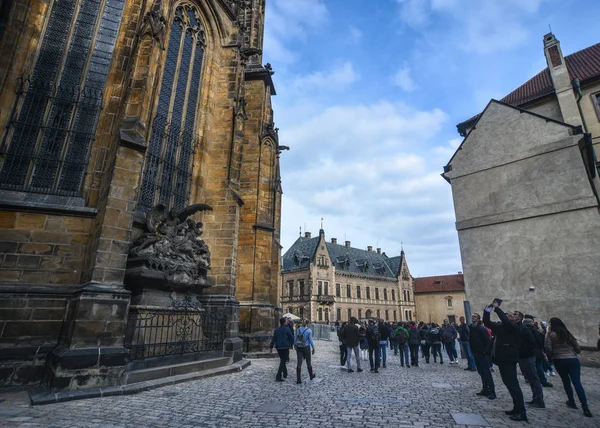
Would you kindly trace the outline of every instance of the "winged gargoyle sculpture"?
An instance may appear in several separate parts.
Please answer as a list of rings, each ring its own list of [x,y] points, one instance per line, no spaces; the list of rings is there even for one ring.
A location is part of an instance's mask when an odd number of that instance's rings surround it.
[[[210,268],[210,252],[206,244],[201,238],[203,223],[195,221],[189,217],[197,212],[211,210],[211,206],[204,204],[197,204],[188,206],[181,210],[168,210],[164,204],[157,204],[146,216],[146,231],[134,241],[129,252],[128,264],[126,277],[129,282],[135,282],[139,285],[170,290],[189,290],[206,284],[207,273]]]

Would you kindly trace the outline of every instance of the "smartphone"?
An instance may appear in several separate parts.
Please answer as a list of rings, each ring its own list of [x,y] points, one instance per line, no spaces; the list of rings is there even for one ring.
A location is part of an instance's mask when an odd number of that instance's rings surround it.
[[[493,303],[497,303],[498,306],[500,306],[502,302],[502,299],[499,298],[495,298],[493,301]]]

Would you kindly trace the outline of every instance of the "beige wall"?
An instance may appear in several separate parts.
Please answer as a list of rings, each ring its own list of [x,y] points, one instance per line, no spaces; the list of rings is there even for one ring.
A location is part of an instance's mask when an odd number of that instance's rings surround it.
[[[465,316],[464,307],[465,295],[464,291],[460,292],[444,292],[422,293],[418,293],[416,297],[416,306],[418,314],[418,321],[433,322],[441,324],[444,319],[447,319],[451,316],[455,316],[457,324],[460,316]],[[452,305],[448,306],[448,298],[451,299]]]

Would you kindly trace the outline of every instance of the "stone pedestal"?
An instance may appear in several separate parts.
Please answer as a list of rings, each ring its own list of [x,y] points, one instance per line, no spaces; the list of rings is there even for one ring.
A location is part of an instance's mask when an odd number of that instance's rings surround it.
[[[130,293],[121,287],[97,283],[89,283],[75,292],[68,305],[67,316],[59,344],[51,352],[48,360],[44,382],[51,391],[71,390],[118,385],[119,379],[125,368],[128,351],[122,346],[130,297]]]
[[[281,315],[281,310],[273,305],[267,304],[258,304],[241,304],[240,309],[240,324],[244,326],[240,329],[245,333],[239,335],[244,342],[244,352],[257,352],[266,351],[269,347],[274,329],[279,325],[278,321]]]

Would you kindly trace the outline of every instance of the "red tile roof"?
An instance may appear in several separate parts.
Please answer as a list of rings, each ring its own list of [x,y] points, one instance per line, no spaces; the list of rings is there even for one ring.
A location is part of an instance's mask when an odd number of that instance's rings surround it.
[[[415,293],[446,292],[464,291],[465,289],[463,274],[455,274],[453,275],[433,276],[427,277],[415,278]]]
[[[600,43],[594,45],[564,57],[566,65],[570,75],[571,80],[576,77],[583,83],[589,79],[600,77]],[[534,100],[555,93],[548,69],[548,67],[500,100],[501,101],[517,107]],[[479,114],[457,125],[458,130],[461,135],[479,118]]]

